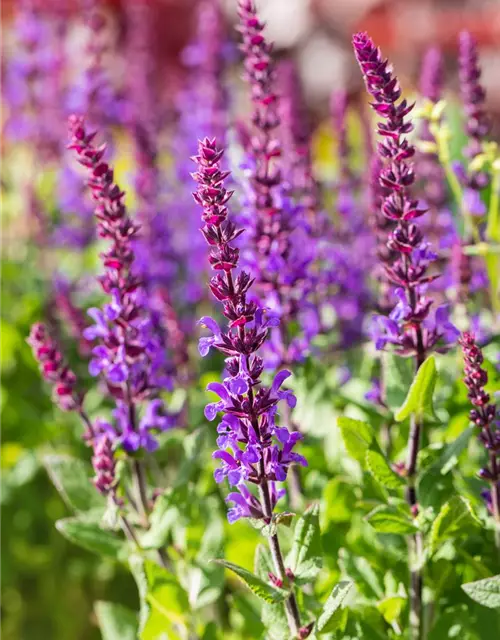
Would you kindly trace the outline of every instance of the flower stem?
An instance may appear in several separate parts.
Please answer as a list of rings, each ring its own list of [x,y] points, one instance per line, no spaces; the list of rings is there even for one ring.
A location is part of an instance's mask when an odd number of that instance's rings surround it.
[[[297,638],[301,626],[299,609],[295,595],[292,591],[284,604],[288,623],[293,638]],[[277,533],[269,537],[269,544],[274,564],[277,577],[284,583],[288,581],[285,568],[279,540]],[[272,509],[267,480],[264,478],[259,486],[260,495],[265,516],[270,522],[272,518]],[[261,473],[264,472],[263,463],[261,463]]]

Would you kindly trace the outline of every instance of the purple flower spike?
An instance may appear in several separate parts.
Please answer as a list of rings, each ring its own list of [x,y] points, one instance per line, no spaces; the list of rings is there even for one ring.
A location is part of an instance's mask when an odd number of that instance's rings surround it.
[[[209,261],[215,275],[210,281],[210,288],[214,296],[222,305],[227,327],[220,327],[212,318],[205,316],[199,322],[214,334],[200,342],[200,353],[205,356],[211,346],[225,355],[227,377],[223,381],[210,383],[207,388],[218,395],[220,400],[206,405],[205,417],[212,421],[219,412],[225,414],[217,429],[219,449],[212,456],[221,462],[215,473],[216,482],[221,482],[227,477],[229,484],[239,490],[230,494],[227,500],[235,505],[228,512],[229,523],[245,517],[261,518],[270,523],[273,508],[282,493],[275,488],[274,482],[285,481],[290,463],[307,465],[305,458],[293,452],[293,447],[301,436],[275,424],[278,402],[283,399],[292,408],[296,400],[291,392],[280,388],[291,373],[282,369],[276,376],[270,389],[262,386],[260,378],[263,370],[263,360],[258,354],[266,339],[269,323],[264,320],[262,309],[247,297],[253,280],[246,271],[238,271],[239,251],[233,244],[243,231],[237,228],[228,217],[227,204],[233,194],[225,189],[224,181],[230,173],[220,169],[223,151],[217,147],[215,140],[205,138],[199,145],[198,155],[194,159],[199,169],[192,175],[198,186],[194,198],[203,210],[203,235],[210,248]],[[245,483],[259,486],[259,498],[250,491]]]
[[[465,375],[464,382],[468,390],[468,397],[474,408],[470,412],[469,416],[472,423],[480,429],[479,439],[484,446],[488,454],[489,462],[487,466],[480,470],[479,476],[490,481],[491,490],[485,496],[487,504],[498,524],[500,521],[500,433],[497,408],[491,401],[490,395],[486,392],[485,388],[488,382],[488,374],[482,366],[484,359],[481,349],[477,346],[474,336],[469,333],[463,333],[459,341],[463,351],[464,359],[464,371]]]
[[[92,458],[92,464],[96,474],[94,478],[94,484],[100,493],[106,495],[113,491],[116,485],[115,469],[116,467],[111,441],[108,436],[104,436],[96,442],[94,449],[94,454]]]
[[[387,247],[395,256],[393,262],[385,265],[385,272],[389,282],[395,286],[395,292],[398,302],[389,319],[379,324],[379,331],[376,339],[378,348],[382,348],[391,343],[399,354],[416,356],[417,367],[423,362],[428,352],[440,342],[446,346],[451,335],[449,327],[437,321],[431,322],[427,320],[433,300],[426,296],[427,287],[437,276],[428,273],[429,264],[437,258],[429,249],[416,222],[426,211],[411,195],[410,190],[415,181],[413,161],[415,149],[406,136],[412,131],[413,125],[407,117],[413,108],[405,99],[401,99],[401,88],[388,62],[366,33],[357,33],[353,39],[355,53],[363,75],[367,90],[374,100],[372,107],[381,119],[376,130],[382,139],[378,148],[381,159],[379,181],[382,188],[379,201],[382,215],[394,225],[390,232]]]
[[[40,370],[44,378],[53,385],[53,401],[64,411],[80,411],[82,406],[83,398],[83,394],[76,391],[77,380],[76,376],[68,366],[64,364],[63,357],[56,344],[49,335],[47,329],[43,324],[38,323],[33,325],[27,342],[32,347],[33,353],[40,366]]]
[[[88,182],[95,205],[98,235],[111,243],[101,255],[105,273],[98,278],[102,288],[110,299],[103,309],[91,309],[89,313],[96,323],[84,330],[86,340],[98,340],[99,344],[93,349],[89,368],[92,375],[102,375],[111,396],[115,399],[117,406],[115,413],[116,422],[115,437],[127,452],[141,448],[151,451],[157,446],[152,434],[173,426],[173,420],[162,411],[163,405],[156,397],[162,389],[171,390],[170,366],[166,358],[164,341],[149,304],[149,299],[134,269],[135,262],[134,240],[138,237],[139,227],[129,216],[123,201],[124,193],[114,181],[113,169],[103,160],[105,145],[97,147],[92,143],[96,133],[87,133],[82,117],[72,116],[70,122],[71,149],[75,151],[79,161],[89,172]],[[139,422],[138,405],[146,399],[153,399],[155,403]]]
[[[490,123],[484,108],[486,93],[480,82],[481,72],[478,60],[477,43],[469,32],[465,31],[460,34],[459,41],[459,69],[460,87],[466,119],[466,132],[469,138],[469,143],[465,151],[466,155],[471,159],[481,152],[481,143],[490,131]],[[474,187],[475,182],[468,186]]]
[[[244,256],[245,262],[255,280],[255,289],[261,306],[272,310],[282,321],[273,333],[273,349],[265,349],[266,365],[285,366],[307,354],[312,336],[305,326],[304,315],[312,307],[310,299],[313,283],[310,268],[316,254],[316,246],[310,230],[315,221],[316,196],[308,158],[297,159],[297,145],[307,148],[307,135],[298,131],[297,116],[292,109],[290,91],[296,92],[297,78],[288,78],[288,95],[282,105],[276,91],[278,79],[271,45],[264,36],[264,25],[258,17],[255,3],[249,0],[239,0],[238,6],[239,24],[237,28],[242,37],[241,49],[244,56],[244,78],[249,86],[252,104],[251,128],[247,146],[249,183],[245,206],[245,222],[250,233]],[[295,321],[301,329],[301,354],[287,334],[287,324]],[[280,135],[288,138],[284,143],[295,150],[283,159]],[[299,173],[302,184],[296,189],[292,182]]]

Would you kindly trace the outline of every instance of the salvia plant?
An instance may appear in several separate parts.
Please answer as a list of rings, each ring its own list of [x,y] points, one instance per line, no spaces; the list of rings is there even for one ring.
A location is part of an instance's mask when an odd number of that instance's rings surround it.
[[[5,616],[13,637],[101,637],[105,640],[333,639],[482,640],[500,635],[500,160],[474,37],[466,31],[457,38],[457,95],[442,52],[435,45],[423,54],[416,88],[401,86],[395,69],[367,33],[353,34],[353,69],[359,68],[360,98],[341,86],[331,86],[326,125],[316,126],[297,62],[273,48],[254,0],[236,0],[233,14],[216,0],[202,0],[192,15],[192,32],[178,59],[183,71],[163,65],[155,3],[126,0],[121,33],[98,1],[83,1],[71,18],[62,3],[49,10],[27,0],[16,6],[11,49],[6,50],[3,100],[6,165],[3,181],[7,241],[4,259],[4,493],[7,575],[14,583],[6,595]],[[32,635],[12,612],[20,540],[44,530],[56,519],[57,538],[47,531],[49,552],[65,561],[50,567],[58,596]],[[51,617],[74,606],[73,580],[79,580],[79,615],[56,624]],[[49,567],[38,559],[27,564],[41,585]],[[38,468],[44,467],[64,502],[57,500]],[[45,402],[35,364],[53,402]]]

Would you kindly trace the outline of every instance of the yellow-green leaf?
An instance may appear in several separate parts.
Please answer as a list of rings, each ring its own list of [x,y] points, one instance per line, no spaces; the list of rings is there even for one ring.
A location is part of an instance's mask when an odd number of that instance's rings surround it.
[[[401,422],[413,414],[422,419],[426,414],[434,418],[433,400],[433,396],[437,378],[437,371],[434,356],[430,356],[420,367],[411,385],[403,405],[395,416],[396,421]]]

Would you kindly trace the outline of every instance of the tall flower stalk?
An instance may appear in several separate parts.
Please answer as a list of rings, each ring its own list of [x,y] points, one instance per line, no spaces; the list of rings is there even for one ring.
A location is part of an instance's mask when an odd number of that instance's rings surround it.
[[[482,366],[484,359],[481,349],[477,345],[474,337],[471,333],[465,332],[461,336],[459,341],[463,351],[465,376],[464,382],[468,390],[468,397],[474,408],[470,412],[469,417],[471,422],[480,429],[479,439],[487,451],[488,457],[488,464],[480,470],[479,476],[490,484],[490,490],[483,493],[483,495],[496,523],[495,538],[497,546],[500,551],[500,430],[498,426],[498,413],[496,405],[491,402],[490,394],[486,392],[485,388],[488,382],[488,374]]]
[[[449,321],[446,307],[437,308],[433,321],[429,314],[434,301],[425,294],[428,286],[437,276],[428,273],[428,269],[435,256],[424,241],[423,234],[414,221],[426,212],[412,196],[410,190],[415,180],[412,159],[416,150],[407,137],[414,127],[408,117],[414,105],[401,98],[401,89],[388,61],[383,59],[380,51],[366,33],[357,33],[353,39],[354,51],[364,77],[367,90],[373,99],[372,107],[382,121],[378,123],[377,132],[382,139],[378,147],[382,162],[379,180],[385,191],[381,207],[382,215],[395,223],[387,242],[388,247],[396,253],[395,261],[385,267],[388,279],[395,287],[394,294],[397,304],[389,316],[378,317],[377,348],[383,348],[390,343],[399,355],[413,357],[417,371],[431,350],[440,342],[448,343],[456,339],[458,332]],[[423,578],[419,560],[423,552],[423,541],[420,532],[410,538],[410,582],[410,621],[412,637],[418,640],[422,633],[423,604],[422,600]],[[418,502],[416,487],[417,461],[423,424],[420,418],[413,414],[410,429],[406,464],[407,500],[412,512],[418,513]]]
[[[173,427],[173,418],[166,414],[162,401],[158,397],[160,390],[170,388],[170,378],[165,353],[165,346],[155,329],[145,294],[134,268],[135,257],[133,243],[139,232],[139,227],[128,215],[123,201],[124,193],[114,181],[113,170],[103,159],[106,145],[96,146],[92,143],[96,134],[87,132],[82,118],[74,116],[70,118],[71,149],[75,151],[79,162],[89,171],[87,182],[96,205],[95,212],[99,235],[111,244],[101,255],[105,270],[99,281],[103,290],[111,299],[102,310],[95,308],[88,311],[96,323],[85,330],[84,335],[88,340],[99,340],[98,346],[94,347],[89,369],[92,375],[102,375],[109,394],[116,401],[115,424],[99,423],[99,431],[111,438],[115,446],[129,452],[143,450],[152,451],[158,446],[155,433]],[[143,463],[137,457],[132,465],[143,518],[146,523],[150,505]],[[140,417],[140,408],[145,400],[150,401]]]
[[[272,44],[267,42],[263,33],[264,25],[259,18],[253,0],[239,0],[238,6],[239,24],[237,28],[242,36],[241,49],[244,55],[244,77],[251,91],[252,108],[250,136],[247,150],[249,167],[248,200],[246,208],[246,219],[250,232],[244,256],[255,280],[255,291],[260,303],[281,320],[272,332],[265,353],[266,366],[282,368],[302,359],[308,354],[311,340],[319,332],[319,321],[316,307],[311,299],[313,284],[310,269],[315,256],[315,247],[307,219],[311,211],[295,204],[290,196],[294,185],[287,185],[283,169],[281,143],[279,137],[281,121],[277,88],[276,66],[272,56]],[[291,504],[297,507],[301,498],[300,478],[296,467],[290,474]],[[293,336],[290,331],[292,324],[297,324],[300,330]]]
[[[216,481],[221,482],[226,478],[236,490],[228,494],[227,501],[234,505],[227,513],[230,522],[247,517],[263,520],[267,524],[272,523],[274,508],[285,492],[277,487],[277,482],[285,481],[291,463],[307,464],[305,459],[292,450],[302,435],[276,423],[278,403],[282,399],[292,408],[296,402],[292,392],[280,390],[281,384],[292,374],[282,369],[275,377],[271,387],[262,386],[261,380],[264,364],[258,352],[266,340],[269,325],[260,306],[248,297],[254,280],[247,271],[239,270],[239,250],[233,243],[243,232],[229,219],[226,205],[233,193],[225,190],[224,181],[230,173],[221,169],[222,150],[217,147],[215,139],[204,138],[199,144],[198,154],[194,159],[199,167],[193,176],[198,185],[194,198],[203,210],[203,235],[210,248],[209,261],[214,273],[209,285],[213,296],[222,304],[224,316],[229,323],[222,329],[213,318],[205,317],[200,320],[201,324],[211,330],[212,336],[200,339],[200,353],[204,357],[212,346],[225,355],[227,376],[222,383],[209,383],[208,389],[219,395],[220,401],[206,405],[205,414],[212,421],[220,411],[224,415],[218,427],[218,449],[212,456],[222,464],[215,472]],[[277,579],[283,586],[289,582],[277,533],[273,533],[269,539]],[[292,637],[298,638],[301,626],[298,605],[292,590],[285,604],[287,619]],[[249,484],[256,487],[257,495],[249,489]]]

